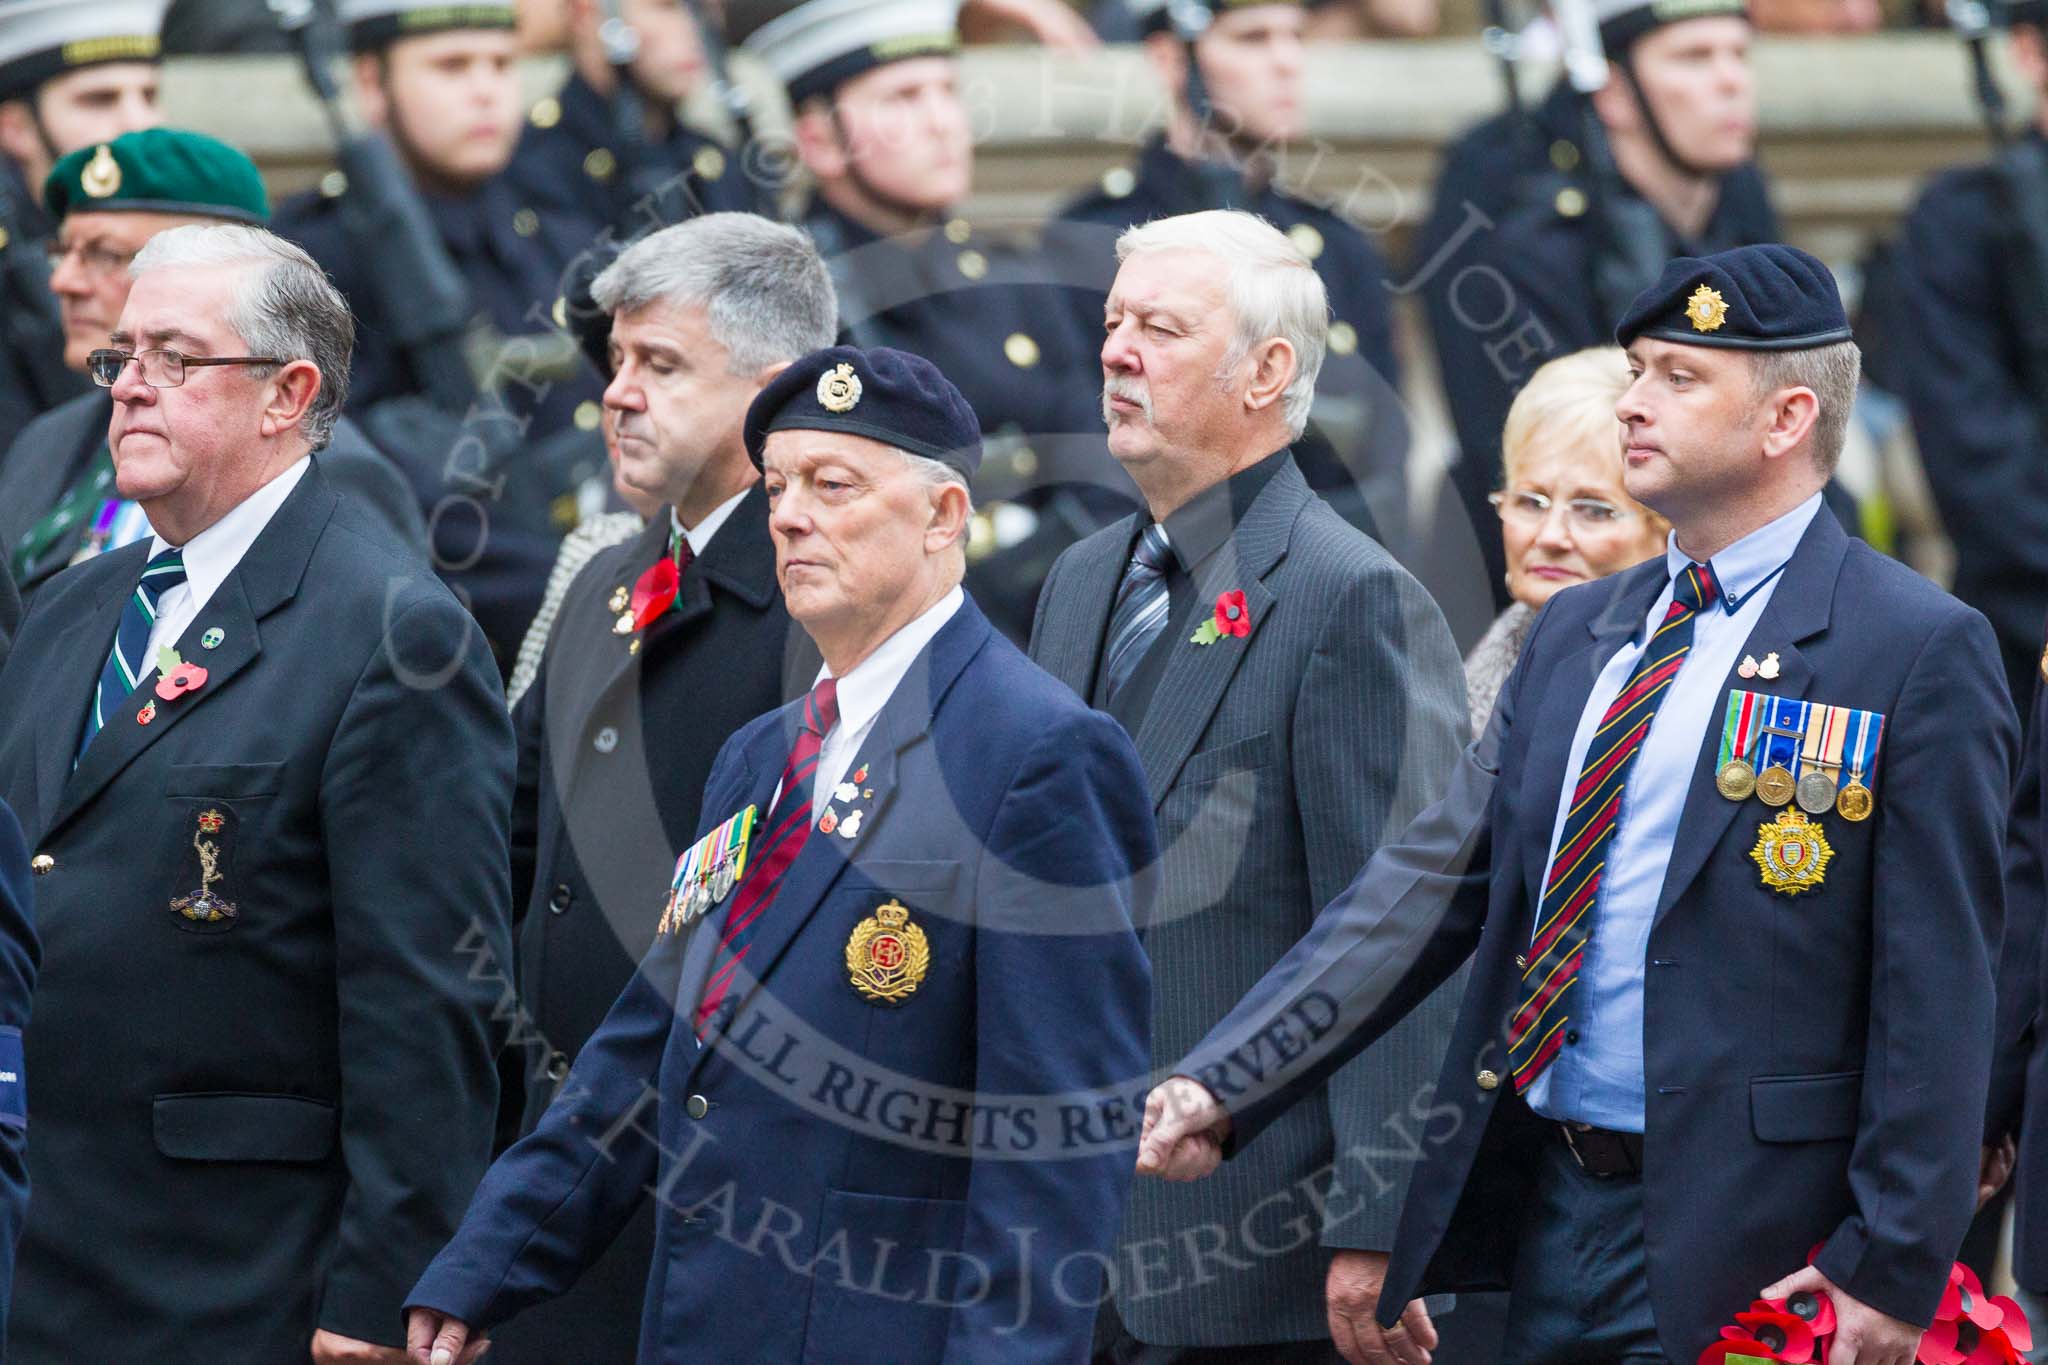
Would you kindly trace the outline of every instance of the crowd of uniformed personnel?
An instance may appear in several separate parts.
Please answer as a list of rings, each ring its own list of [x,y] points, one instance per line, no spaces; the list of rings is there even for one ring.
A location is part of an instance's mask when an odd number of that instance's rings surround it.
[[[741,792],[727,740],[778,707],[802,735],[821,705],[814,678],[856,678],[785,591],[769,494],[795,431],[869,434],[907,452],[980,443],[955,471],[967,606],[1128,730],[1107,740],[1050,706],[1108,788],[1142,761],[1166,850],[1126,830],[1091,850],[1109,865],[1160,854],[1166,876],[1124,909],[1290,906],[1227,967],[1163,926],[1150,938],[1152,991],[1214,991],[1182,1019],[1154,1007],[1151,1066],[1170,1065],[1281,955],[1378,842],[1442,790],[1309,776],[1293,805],[1250,778],[1245,808],[1291,832],[1269,867],[1217,873],[1186,842],[1221,837],[1172,796],[1199,732],[1169,733],[1181,704],[1235,714],[1145,654],[1124,697],[1109,658],[1150,585],[1182,617],[1207,562],[1118,543],[1088,645],[1061,670],[1051,571],[1079,542],[1165,501],[1116,433],[1112,354],[1132,301],[1126,228],[1223,209],[1257,214],[1315,271],[1326,314],[1298,424],[1246,429],[1228,490],[1233,528],[1300,484],[1351,540],[1309,592],[1420,593],[1368,537],[1402,554],[1418,545],[1395,291],[1419,292],[1457,447],[1446,474],[1487,595],[1507,605],[1501,437],[1514,397],[1544,363],[1605,344],[1674,259],[1779,241],[1781,227],[1756,153],[1755,10],[1743,0],[1595,0],[1573,12],[1597,37],[1605,83],[1557,87],[1454,140],[1405,261],[1280,173],[1279,150],[1306,135],[1303,54],[1334,8],[1284,0],[1124,1],[1093,18],[1103,33],[1140,43],[1169,96],[1162,127],[1023,242],[967,220],[976,146],[959,86],[960,30],[977,16],[1076,43],[1074,14],[1041,0],[647,0],[565,0],[566,82],[532,106],[519,99],[520,5],[393,0],[218,9],[222,27],[301,54],[318,95],[340,109],[336,170],[281,204],[235,145],[163,125],[158,96],[168,0],[0,0],[0,661],[30,622],[0,691],[0,789],[30,837],[43,973],[25,1054],[41,1116],[25,1157],[9,1039],[29,1003],[0,990],[0,1174],[38,1189],[12,1292],[15,1360],[303,1359],[401,1359],[398,1311],[496,1152],[544,1163],[548,1115],[641,959],[668,941],[661,891],[707,836],[706,779]],[[1903,399],[1956,560],[1953,593],[1990,619],[2013,706],[2033,698],[2048,589],[2048,118],[1925,188],[1866,293],[1867,382]],[[135,324],[140,308],[207,308],[260,357],[251,297],[169,289],[231,227],[232,261],[310,258],[353,320],[344,370],[253,424],[275,479],[246,492],[304,545],[239,544],[249,582],[195,620],[184,593],[241,581],[175,539],[116,468],[120,436],[209,356],[194,328]],[[1320,1238],[1332,1278],[1151,1302],[1110,1285],[1093,1346],[1099,1361],[1415,1360],[1334,1324],[1385,1271],[1398,1195],[1383,1218]],[[680,1313],[640,1317],[650,1264],[677,1254],[652,1205],[618,1215],[603,1259],[505,1329],[495,1359],[682,1359]],[[1445,623],[1425,601],[1346,667],[1403,696],[1407,762],[1466,726]],[[1325,723],[1341,763],[1380,764],[1316,685],[1337,646],[1306,632],[1279,711],[1264,693],[1217,754]],[[1288,1186],[1436,1066],[1414,1039],[1371,1052],[1388,1092],[1344,1088],[1266,1179]],[[807,197],[783,226],[785,165],[758,146],[724,64],[741,48],[783,87]],[[255,967],[190,956],[239,925],[208,898],[221,881],[294,904]],[[221,688],[261,652],[295,661],[233,714],[184,723],[178,686]],[[2029,89],[2048,92],[2048,4],[2011,0],[1997,12]],[[122,859],[188,886],[170,943]],[[1451,1365],[1493,1349],[1479,1298],[1441,1322]],[[470,1286],[444,1256],[436,1289],[502,1315],[539,1294]],[[665,300],[765,297],[779,315],[698,309],[676,346]],[[727,97],[737,145],[690,125],[680,111],[708,83]],[[781,366],[808,374],[824,411],[776,423]],[[862,1329],[852,1308],[811,1336],[804,1359],[880,1359],[828,1336]],[[779,813],[798,768],[775,744],[760,808]],[[1199,1207],[1233,1221],[1270,1191],[1245,1182]],[[375,530],[376,547],[320,530],[330,501]],[[938,897],[905,854],[874,888]],[[1184,342],[1193,320],[1147,314],[1148,342]],[[1763,321],[1744,344],[1762,352],[1810,344]],[[1826,479],[1826,514],[1859,531],[1855,499]],[[126,550],[144,584],[109,590],[106,557]],[[929,1358],[999,1360],[938,1330]],[[446,646],[449,600],[467,609],[476,645]],[[868,761],[838,791],[852,841]],[[1138,1225],[1193,1216],[1141,1190]],[[146,1107],[148,1131],[117,1132],[116,1098]],[[1065,1057],[1062,1085],[1123,1083]],[[1327,1302],[1336,1340],[1300,1341]],[[974,687],[1031,689],[999,669]],[[69,711],[93,694],[83,741]]]

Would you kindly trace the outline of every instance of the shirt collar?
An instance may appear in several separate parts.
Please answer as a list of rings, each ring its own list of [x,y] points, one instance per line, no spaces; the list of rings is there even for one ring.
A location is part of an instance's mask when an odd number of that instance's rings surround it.
[[[1173,555],[1183,572],[1191,576],[1226,541],[1290,453],[1284,448],[1245,468],[1200,493],[1165,518],[1165,526]]]
[[[1749,596],[1786,566],[1822,503],[1822,494],[1817,492],[1790,511],[1734,542],[1709,560],[1725,611],[1731,615],[1738,611]],[[1675,530],[1667,537],[1667,570],[1673,579],[1693,561],[1678,547]]]
[[[183,545],[181,556],[192,601],[204,605],[241,560],[310,467],[310,456],[304,456]],[[160,534],[153,537],[150,553],[152,559],[172,547]]]
[[[752,489],[751,484],[716,507],[692,528],[684,529],[674,508],[670,507],[671,533],[680,533],[689,543],[693,557],[701,557],[719,529]]]
[[[858,665],[837,681],[838,724],[849,735],[864,730],[879,714],[918,657],[964,602],[964,591],[957,585],[933,606],[894,633]],[[828,665],[819,670],[818,681],[832,676]]]

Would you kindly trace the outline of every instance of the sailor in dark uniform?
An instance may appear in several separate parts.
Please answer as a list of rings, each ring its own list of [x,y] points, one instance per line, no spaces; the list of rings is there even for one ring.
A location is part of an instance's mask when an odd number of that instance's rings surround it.
[[[1497,599],[1505,605],[1500,536],[1485,498],[1498,481],[1500,433],[1513,395],[1544,360],[1605,341],[1641,283],[1616,283],[1624,263],[1607,242],[1609,223],[1631,224],[1650,275],[1669,256],[1702,254],[1776,238],[1776,220],[1756,198],[1724,193],[1724,180],[1751,165],[1756,131],[1756,95],[1749,57],[1751,28],[1741,0],[1710,0],[1680,6],[1669,0],[1600,0],[1600,34],[1610,60],[1609,81],[1591,100],[1618,174],[1604,186],[1586,176],[1586,160],[1560,153],[1575,171],[1547,201],[1509,210],[1496,227],[1468,230],[1419,264],[1408,288],[1440,289],[1442,304],[1432,314],[1432,330],[1459,451],[1450,476],[1475,529],[1475,541]]]
[[[523,202],[567,216],[586,216],[623,239],[657,226],[648,213],[659,213],[662,223],[703,212],[757,210],[758,204],[736,154],[678,118],[678,108],[705,76],[705,59],[691,11],[676,0],[618,0],[618,20],[633,37],[626,100],[618,100],[619,77],[600,32],[612,7],[597,0],[573,0],[570,77],[559,91],[533,105],[508,173]],[[643,205],[651,187],[660,187],[659,205]]]
[[[836,0],[811,0],[790,9],[784,0],[734,5],[731,32],[786,85],[796,115],[795,148],[818,188],[803,221],[835,271],[843,336],[852,344],[903,349],[939,363],[972,404],[989,444],[977,486],[968,584],[994,623],[1017,641],[1027,638],[1038,585],[1061,548],[1136,505],[1136,491],[1107,454],[1101,409],[1100,294],[1067,287],[1074,264],[977,227],[955,211],[971,186],[973,159],[968,113],[959,94],[954,6],[944,0],[884,0],[852,9]],[[1113,233],[1096,245],[1104,272],[1113,268]],[[1084,329],[1077,318],[1092,301],[1095,323]]]
[[[1098,273],[1102,289],[1088,299],[1087,325],[1098,328],[1108,285],[1115,272],[1114,235],[1131,225],[1210,208],[1238,208],[1253,212],[1282,229],[1312,262],[1326,286],[1332,311],[1328,354],[1318,381],[1318,406],[1296,451],[1304,476],[1347,520],[1374,535],[1399,540],[1406,523],[1407,428],[1398,401],[1400,381],[1386,266],[1374,243],[1337,206],[1308,199],[1277,149],[1304,136],[1303,60],[1308,14],[1299,0],[1222,3],[1195,48],[1211,110],[1206,126],[1187,100],[1187,45],[1173,34],[1165,0],[1132,0],[1148,57],[1175,98],[1167,130],[1148,139],[1133,167],[1117,167],[1104,175],[1100,190],[1071,203],[1060,213],[1064,225],[1095,225],[1105,230],[1090,251],[1084,238],[1073,242],[1069,254]]]
[[[54,226],[41,210],[40,188],[55,162],[70,151],[160,123],[157,96],[160,27],[166,0],[0,0],[0,263],[0,431],[9,437],[30,418],[92,387],[49,354],[56,313],[45,288],[47,274],[36,257]]]

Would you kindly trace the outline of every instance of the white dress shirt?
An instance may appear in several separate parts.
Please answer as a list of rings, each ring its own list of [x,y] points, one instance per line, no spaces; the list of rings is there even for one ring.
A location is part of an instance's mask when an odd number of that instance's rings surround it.
[[[1822,501],[1819,494],[1724,549],[1710,560],[1722,601],[1694,618],[1694,641],[1659,708],[1629,775],[1593,914],[1593,924],[1564,1046],[1529,1089],[1529,1106],[1545,1118],[1589,1123],[1616,1131],[1641,1132],[1644,1127],[1643,991],[1649,936],[1703,739],[1720,728],[1721,691]],[[1652,629],[1663,621],[1674,595],[1668,583],[1631,641],[1623,643],[1598,676],[1579,719],[1555,818],[1549,856],[1554,859],[1594,731],[1629,676]],[[1673,582],[1690,561],[1672,535],[1667,546],[1667,568]],[[1784,641],[1759,639],[1754,648],[1759,657]]]
[[[752,489],[750,485],[719,505],[699,521],[695,528],[683,528],[672,505],[670,510],[672,531],[681,532],[690,547],[693,557],[701,556],[719,529]]]
[[[181,550],[187,580],[165,591],[159,601],[145,656],[146,669],[154,669],[159,648],[176,643],[246,553],[310,467],[310,457],[303,457],[190,540]],[[151,559],[173,547],[160,534],[153,536],[149,555]]]
[[[901,628],[837,682],[838,719],[823,741],[813,787],[813,807],[821,811],[826,795],[840,783],[881,712],[918,657],[964,602],[964,593],[957,585],[933,606]],[[817,681],[833,676],[828,665],[820,669]]]

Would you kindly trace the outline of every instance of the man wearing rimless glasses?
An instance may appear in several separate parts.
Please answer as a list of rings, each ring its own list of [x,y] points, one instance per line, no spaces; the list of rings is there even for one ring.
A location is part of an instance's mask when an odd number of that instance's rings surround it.
[[[65,339],[64,362],[74,371],[87,372],[94,349],[106,347],[132,287],[129,265],[149,238],[173,226],[213,222],[266,223],[269,209],[259,174],[243,152],[201,134],[157,128],[84,149],[60,161],[48,180],[44,197],[59,227],[47,243]],[[64,567],[145,538],[151,530],[140,506],[114,489],[114,456],[106,441],[113,403],[105,392],[92,391],[52,409],[22,429],[0,460],[0,556],[27,596]],[[337,423],[321,459],[323,472],[343,499],[407,548],[425,555],[425,530],[416,501],[398,469],[345,420]],[[181,367],[158,358],[142,380],[154,387],[176,387]],[[110,370],[98,383],[111,388],[115,377]]]
[[[157,233],[139,250],[111,345],[81,358],[113,409],[106,430],[117,496],[143,509],[146,538],[54,577],[38,592],[0,676],[0,798],[22,818],[43,952],[29,1053],[38,1110],[27,1162],[35,1196],[21,1237],[8,1359],[26,1365],[78,1358],[157,1361],[399,1362],[403,1292],[451,1232],[488,1160],[497,1105],[492,986],[469,970],[479,956],[511,961],[508,827],[515,749],[493,662],[476,624],[427,566],[360,517],[328,479],[325,447],[345,399],[354,327],[343,299],[304,251],[250,225],[187,225]],[[416,1095],[448,1094],[452,1112],[423,1117]]]

